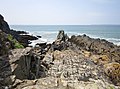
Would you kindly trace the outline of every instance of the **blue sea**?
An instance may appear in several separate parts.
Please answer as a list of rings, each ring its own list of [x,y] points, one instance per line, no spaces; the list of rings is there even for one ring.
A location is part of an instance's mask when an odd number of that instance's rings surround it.
[[[67,32],[68,36],[77,35],[81,35],[85,34],[91,37],[92,38],[96,38],[105,39],[110,42],[112,42],[117,45],[120,45],[120,25],[10,25],[10,28],[15,30],[26,31],[33,35],[38,35],[43,37],[41,38],[37,41],[33,41],[33,42],[32,46],[33,45],[38,42],[46,42],[50,43],[54,41],[55,40],[57,35],[59,31],[60,30],[64,30],[66,34]]]

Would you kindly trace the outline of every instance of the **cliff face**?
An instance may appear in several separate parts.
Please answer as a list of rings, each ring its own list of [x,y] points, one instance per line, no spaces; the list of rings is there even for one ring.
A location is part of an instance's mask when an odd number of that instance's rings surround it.
[[[12,43],[8,38],[8,35],[1,30],[0,31],[0,56],[8,53],[9,50],[14,48],[13,44]]]
[[[9,51],[10,50],[16,48],[23,48],[23,46],[16,40],[15,36],[16,34],[18,38],[19,37],[17,33],[14,35],[12,30],[10,30],[8,23],[5,21],[3,16],[1,14],[0,16],[0,56],[3,55],[7,55]]]
[[[12,35],[13,37],[14,38],[20,43],[24,46],[27,47],[30,42],[28,41],[31,40],[37,40],[38,38],[34,36],[27,35],[28,34],[26,32],[22,31],[18,31],[12,30],[10,29],[8,24],[4,19],[4,18],[0,13],[0,28],[4,33]],[[26,34],[26,35],[19,35],[21,34]]]
[[[4,18],[0,13],[0,29],[4,32],[8,34],[9,32],[10,34],[10,29],[8,24],[4,19]]]
[[[11,49],[12,49],[12,44],[7,37],[7,33],[11,32],[10,31],[9,25],[8,25],[6,21],[4,21],[4,18],[1,14],[0,17],[0,55],[7,54],[8,50]]]

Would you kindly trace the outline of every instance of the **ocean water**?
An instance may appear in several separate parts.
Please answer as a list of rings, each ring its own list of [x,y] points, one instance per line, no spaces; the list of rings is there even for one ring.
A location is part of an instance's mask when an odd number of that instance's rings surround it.
[[[38,35],[43,37],[36,41],[33,41],[32,45],[35,45],[35,43],[40,42],[46,42],[50,43],[54,41],[55,40],[57,35],[59,31],[60,30],[64,30],[66,34],[67,32],[68,36],[77,35],[81,35],[85,34],[91,37],[92,38],[98,38],[105,39],[110,42],[112,42],[117,45],[120,45],[120,25],[10,25],[10,28],[15,30],[19,30],[26,31],[33,35]]]

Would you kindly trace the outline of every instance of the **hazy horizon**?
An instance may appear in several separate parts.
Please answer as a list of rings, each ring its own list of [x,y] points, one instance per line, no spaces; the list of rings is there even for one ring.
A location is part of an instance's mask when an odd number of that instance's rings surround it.
[[[1,2],[0,9],[0,14],[2,14],[7,22],[12,25],[120,25],[120,5],[120,0],[73,0],[43,0],[14,0],[10,1],[6,0],[2,0]]]

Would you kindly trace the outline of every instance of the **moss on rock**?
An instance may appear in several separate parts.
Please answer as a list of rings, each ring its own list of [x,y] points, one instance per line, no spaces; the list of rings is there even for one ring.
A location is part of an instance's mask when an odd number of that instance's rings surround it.
[[[21,44],[14,38],[13,37],[12,35],[8,34],[8,40],[12,42],[14,46],[14,48],[23,48],[25,47]]]

